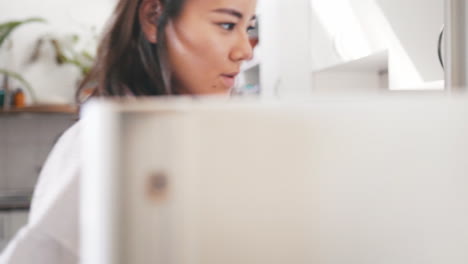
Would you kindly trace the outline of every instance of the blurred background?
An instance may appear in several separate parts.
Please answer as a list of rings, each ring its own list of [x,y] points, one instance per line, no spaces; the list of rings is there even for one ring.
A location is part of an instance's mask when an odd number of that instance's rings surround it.
[[[258,30],[251,35],[251,42],[255,47],[253,60],[245,63],[242,74],[233,92],[235,96],[263,99],[274,98],[307,98],[316,95],[365,95],[417,90],[444,91],[444,72],[438,57],[439,39],[444,22],[444,0],[439,0],[258,0]],[[55,141],[66,128],[76,121],[78,115],[74,97],[77,85],[92,64],[100,34],[117,0],[18,0],[13,2],[0,0],[0,130],[0,250],[26,220],[32,192],[43,163]]]

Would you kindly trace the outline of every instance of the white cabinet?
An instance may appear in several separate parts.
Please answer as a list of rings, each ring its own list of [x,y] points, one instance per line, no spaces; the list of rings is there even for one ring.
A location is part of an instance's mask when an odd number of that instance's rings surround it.
[[[38,175],[51,148],[63,131],[75,122],[76,115],[67,113],[35,113],[31,112],[19,113],[10,113],[0,112],[0,251],[16,233],[27,222],[28,210],[31,197]]]
[[[37,178],[51,148],[62,133],[75,122],[76,116],[71,114],[29,113],[0,113],[0,197],[4,192],[27,193],[31,193],[35,185]]]
[[[313,88],[314,93],[325,94],[351,95],[368,94],[377,94],[388,90],[388,52],[384,51],[378,53],[348,62],[342,63],[335,66],[318,71],[312,72]]]
[[[9,211],[5,212],[0,212],[0,253],[14,236],[21,227],[27,223],[28,215],[27,211]]]

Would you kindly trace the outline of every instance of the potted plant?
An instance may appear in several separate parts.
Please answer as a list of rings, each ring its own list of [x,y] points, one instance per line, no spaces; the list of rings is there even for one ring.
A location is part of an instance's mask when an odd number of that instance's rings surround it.
[[[28,82],[18,73],[9,70],[4,68],[0,68],[0,74],[4,75],[3,87],[4,91],[4,97],[3,104],[5,109],[8,109],[9,105],[9,78],[14,79],[21,83],[24,87],[30,94],[32,101],[34,102],[36,98],[33,90]],[[6,42],[9,36],[14,30],[23,25],[30,23],[42,23],[47,22],[41,18],[31,18],[27,19],[14,21],[10,21],[0,24],[0,52],[2,47]]]
[[[54,51],[54,61],[58,67],[68,64],[78,68],[80,74],[78,82],[89,72],[94,62],[94,51],[97,46],[98,36],[93,26],[88,32],[82,32],[79,34],[70,33],[68,34],[48,32],[42,35],[36,42],[27,63],[33,64],[44,59],[43,54],[43,45],[50,45]],[[20,74],[5,68],[0,68],[0,74],[5,76],[3,86],[8,88],[8,80],[13,79],[21,84],[30,97],[32,104],[37,103],[41,101],[39,95],[35,92],[39,88],[35,87],[33,88],[26,79]],[[27,23],[36,22],[45,22],[45,20],[40,18],[32,18],[20,21],[11,21],[6,23],[0,24],[0,49],[5,46],[7,37],[16,28]],[[8,51],[8,48],[2,48]],[[9,106],[5,104],[6,108]]]

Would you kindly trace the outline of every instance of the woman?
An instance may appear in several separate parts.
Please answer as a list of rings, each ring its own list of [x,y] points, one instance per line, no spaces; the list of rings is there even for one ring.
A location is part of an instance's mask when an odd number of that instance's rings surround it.
[[[81,87],[81,92],[91,89],[91,93],[97,96],[136,96],[159,95],[195,95],[228,93],[234,84],[242,62],[252,57],[252,49],[248,37],[248,31],[255,26],[255,13],[256,0],[121,0],[118,4],[108,30],[99,47],[96,63],[92,71]],[[78,218],[79,184],[81,157],[77,151],[79,147],[79,122],[63,135],[52,151],[41,173],[34,195],[28,224],[21,230],[5,250],[0,259],[0,263],[20,264],[25,263],[53,264],[58,263],[78,263],[80,259],[79,250]]]

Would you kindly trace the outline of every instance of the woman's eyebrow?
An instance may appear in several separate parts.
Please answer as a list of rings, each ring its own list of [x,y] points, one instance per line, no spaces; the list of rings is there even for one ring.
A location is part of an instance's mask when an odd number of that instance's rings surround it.
[[[212,12],[228,14],[238,18],[241,19],[244,17],[242,13],[234,9],[226,8],[220,8],[212,11]],[[251,20],[255,20],[256,19],[256,15],[252,16]]]

